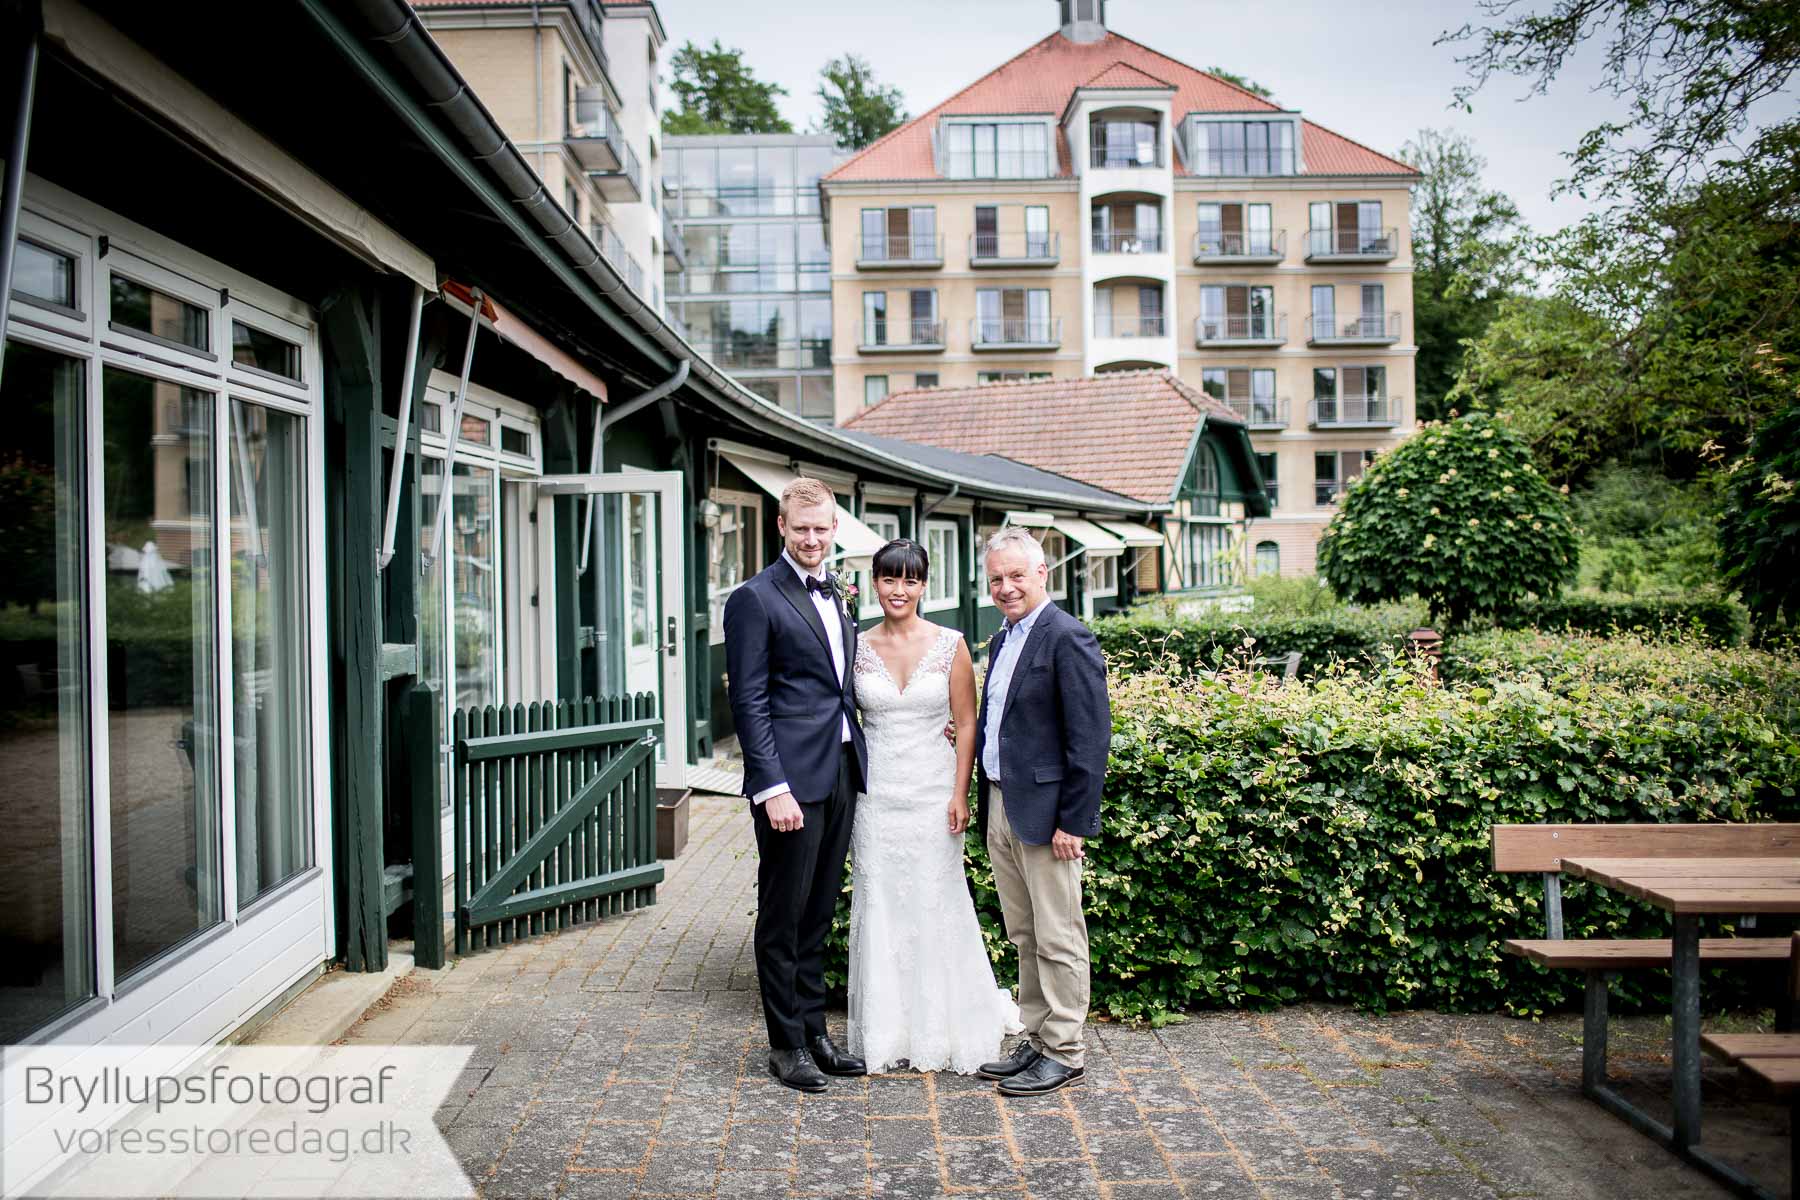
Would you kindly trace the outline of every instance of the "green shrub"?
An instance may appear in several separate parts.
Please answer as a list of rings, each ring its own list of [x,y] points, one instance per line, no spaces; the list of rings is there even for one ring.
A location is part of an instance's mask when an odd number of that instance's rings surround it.
[[[1658,470],[1614,463],[1595,472],[1589,483],[1571,495],[1572,514],[1580,531],[1578,586],[1595,591],[1631,594],[1666,592],[1705,586],[1718,578],[1717,503],[1709,488],[1668,478]]]
[[[1212,670],[1231,661],[1300,652],[1302,675],[1315,675],[1336,662],[1359,666],[1380,661],[1404,648],[1407,633],[1425,620],[1425,612],[1419,604],[1395,604],[1364,607],[1337,605],[1316,611],[1266,610],[1260,605],[1250,612],[1211,612],[1189,617],[1170,616],[1165,606],[1148,606],[1120,616],[1100,618],[1090,623],[1104,652],[1116,667],[1188,673],[1197,669]]]
[[[1734,599],[1717,591],[1702,589],[1679,595],[1646,596],[1578,594],[1527,601],[1504,615],[1501,623],[1508,627],[1607,634],[1616,632],[1637,633],[1659,638],[1697,635],[1721,645],[1735,645],[1743,640],[1747,631],[1746,611]]]
[[[1269,1006],[1307,998],[1380,1009],[1405,1006],[1532,1013],[1577,1002],[1582,982],[1500,954],[1503,939],[1543,934],[1539,877],[1495,875],[1488,861],[1491,823],[1797,819],[1800,731],[1784,703],[1800,683],[1794,669],[1759,651],[1676,644],[1494,633],[1454,644],[1457,682],[1443,686],[1394,662],[1363,676],[1337,671],[1298,685],[1235,671],[1183,679],[1132,672],[1113,678],[1114,732],[1101,836],[1089,843],[1086,889],[1095,1013],[1159,1022],[1189,1008]],[[1564,890],[1569,937],[1667,937],[1666,919],[1641,903],[1571,880]],[[1002,977],[1012,967],[981,849],[970,838],[969,878]],[[1645,972],[1627,977],[1615,991],[1621,1008],[1646,1002],[1667,979]],[[1709,1003],[1747,997],[1740,974],[1707,983]],[[843,976],[841,928],[833,968]]]

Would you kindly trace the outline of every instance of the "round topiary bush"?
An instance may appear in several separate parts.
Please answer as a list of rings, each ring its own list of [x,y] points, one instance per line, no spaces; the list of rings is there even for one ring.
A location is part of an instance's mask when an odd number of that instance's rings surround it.
[[[1504,615],[1533,595],[1552,596],[1574,578],[1577,565],[1577,539],[1565,496],[1550,486],[1534,465],[1528,448],[1498,415],[1476,412],[1451,421],[1431,423],[1368,466],[1360,480],[1345,493],[1318,546],[1318,569],[1342,599],[1367,604],[1415,595],[1428,602],[1435,620],[1457,627],[1476,615]]]

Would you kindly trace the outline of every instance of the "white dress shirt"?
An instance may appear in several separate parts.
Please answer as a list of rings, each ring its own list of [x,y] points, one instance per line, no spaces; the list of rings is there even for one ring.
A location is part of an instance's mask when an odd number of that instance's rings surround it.
[[[983,746],[982,770],[993,783],[1001,783],[1000,762],[1000,729],[1013,674],[1033,625],[1051,601],[1046,597],[1037,607],[1014,623],[1008,625],[1000,646],[995,652],[988,673],[988,708]]]
[[[831,593],[808,590],[808,596],[818,613],[824,627],[837,677],[841,684],[845,671],[845,654],[840,610],[838,602]],[[784,548],[780,556],[800,578],[803,586],[808,578],[824,581],[828,576],[823,566],[814,571],[805,570]],[[756,793],[752,798],[752,803],[761,804],[770,798],[790,790],[786,780]],[[848,743],[853,739],[847,716],[841,720],[841,743]]]

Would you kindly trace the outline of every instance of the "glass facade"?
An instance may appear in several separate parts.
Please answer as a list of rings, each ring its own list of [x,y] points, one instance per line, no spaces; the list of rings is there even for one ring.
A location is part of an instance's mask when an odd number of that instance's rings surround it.
[[[665,289],[670,313],[686,328],[691,343],[750,390],[807,419],[829,423],[834,412],[831,366],[831,267],[820,208],[818,179],[845,157],[827,136],[793,135],[668,137],[664,147],[668,210],[686,253],[680,270],[666,257]]]

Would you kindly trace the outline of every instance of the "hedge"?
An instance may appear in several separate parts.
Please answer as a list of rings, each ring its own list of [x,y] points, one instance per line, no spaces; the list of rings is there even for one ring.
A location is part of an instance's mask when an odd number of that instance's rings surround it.
[[[1748,630],[1747,613],[1737,601],[1722,593],[1704,590],[1680,595],[1647,596],[1575,594],[1530,601],[1503,615],[1497,623],[1506,627],[1595,633],[1634,632],[1661,638],[1697,633],[1720,645],[1742,644]]]
[[[1184,673],[1199,669],[1211,670],[1232,659],[1301,653],[1301,674],[1309,677],[1328,668],[1334,662],[1361,664],[1381,661],[1405,647],[1407,633],[1425,622],[1424,610],[1416,604],[1392,604],[1364,607],[1334,606],[1318,612],[1214,612],[1195,617],[1174,617],[1154,607],[1135,609],[1129,614],[1095,619],[1089,623],[1109,660],[1119,667],[1172,669]]]
[[[1639,643],[1637,671],[1656,671],[1666,686],[1650,689],[1595,668],[1560,672],[1554,680],[1529,667],[1444,686],[1393,661],[1364,674],[1332,672],[1296,685],[1238,671],[1181,679],[1135,672],[1113,678],[1114,732],[1101,836],[1089,843],[1087,889],[1094,1013],[1158,1023],[1191,1008],[1265,1007],[1309,998],[1376,1009],[1407,1007],[1534,1013],[1578,1003],[1581,982],[1500,954],[1501,940],[1542,932],[1541,880],[1491,872],[1488,828],[1493,823],[1793,819],[1800,815],[1800,729],[1778,698],[1798,693],[1800,670],[1756,651]],[[1565,885],[1565,924],[1570,937],[1668,937],[1666,920],[1647,906],[1573,880]],[[968,875],[1001,980],[1013,969],[982,849],[970,838]],[[1629,975],[1614,992],[1621,1009],[1646,1002],[1666,979]],[[1754,694],[1734,701],[1695,657],[1719,660]],[[1743,1001],[1745,980],[1737,974],[1708,984],[1708,1003]],[[842,983],[845,904],[833,946],[835,979]]]

